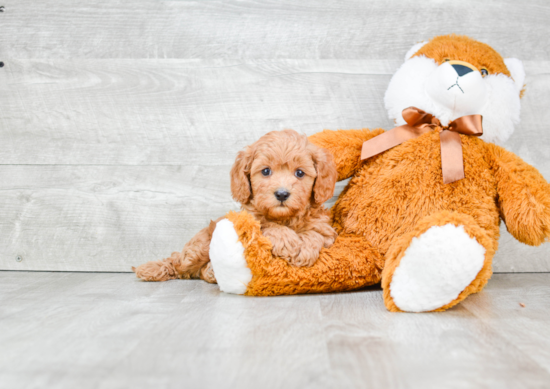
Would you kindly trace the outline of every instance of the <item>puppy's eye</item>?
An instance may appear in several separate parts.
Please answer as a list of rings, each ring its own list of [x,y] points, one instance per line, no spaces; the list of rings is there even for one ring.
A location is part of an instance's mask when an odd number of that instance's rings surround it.
[[[268,176],[272,175],[270,174],[272,173],[270,168],[264,168],[261,172],[262,175],[267,177]]]
[[[484,77],[488,75],[489,74],[487,69],[485,68],[481,68],[480,72],[481,72],[482,77]]]
[[[449,62],[450,60],[450,58],[444,58],[445,63],[446,62]]]
[[[299,170],[296,170],[295,175],[296,177],[301,178],[305,176],[305,174],[301,169],[297,169]]]

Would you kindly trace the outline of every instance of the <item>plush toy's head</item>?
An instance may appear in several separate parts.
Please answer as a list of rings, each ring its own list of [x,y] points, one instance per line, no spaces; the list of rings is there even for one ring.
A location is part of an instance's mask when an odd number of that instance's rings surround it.
[[[483,140],[491,142],[504,142],[513,132],[515,124],[519,123],[520,101],[524,84],[525,75],[521,61],[514,58],[503,59],[496,51],[489,46],[465,36],[448,35],[435,37],[428,42],[420,43],[412,47],[406,55],[405,62],[397,71],[390,82],[385,97],[385,104],[390,117],[399,125],[406,124],[401,114],[403,109],[414,106],[434,115],[445,125],[457,118],[465,115],[478,114],[483,115]]]

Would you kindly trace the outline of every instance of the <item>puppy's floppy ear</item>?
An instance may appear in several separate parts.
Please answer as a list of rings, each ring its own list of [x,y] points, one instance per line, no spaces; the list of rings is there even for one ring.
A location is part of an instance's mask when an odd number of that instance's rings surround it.
[[[234,199],[242,204],[247,204],[252,196],[249,174],[250,174],[250,169],[253,157],[253,148],[249,146],[239,152],[230,172],[231,180],[231,188],[232,196]]]
[[[337,178],[337,170],[331,153],[325,149],[315,146],[315,150],[312,154],[313,160],[316,168],[317,174],[313,189],[313,200],[316,205],[320,205],[330,199],[333,195]]]

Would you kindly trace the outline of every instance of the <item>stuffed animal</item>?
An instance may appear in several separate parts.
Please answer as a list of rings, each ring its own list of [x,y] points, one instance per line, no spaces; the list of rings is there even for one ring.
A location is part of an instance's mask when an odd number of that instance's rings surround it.
[[[334,156],[340,181],[352,177],[332,209],[333,226],[339,234],[333,246],[322,251],[317,262],[311,267],[297,268],[272,255],[270,241],[260,234],[258,222],[248,213],[230,213],[217,226],[213,235],[210,256],[220,289],[225,292],[258,296],[345,291],[381,282],[385,305],[391,311],[425,312],[446,310],[483,288],[492,275],[492,260],[498,245],[500,220],[505,221],[508,231],[519,241],[531,245],[539,245],[550,238],[550,186],[536,169],[498,145],[509,137],[518,123],[525,76],[522,63],[515,58],[504,59],[490,46],[464,36],[448,35],[415,45],[407,54],[405,61],[392,78],[385,95],[385,104],[391,119],[395,120],[397,127],[389,131],[379,129],[324,131],[310,137],[311,142],[330,151]]]

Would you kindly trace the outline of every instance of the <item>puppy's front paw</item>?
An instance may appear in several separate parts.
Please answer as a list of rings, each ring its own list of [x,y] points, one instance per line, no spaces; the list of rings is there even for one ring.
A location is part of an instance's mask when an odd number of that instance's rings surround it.
[[[301,267],[312,266],[316,262],[319,257],[319,251],[309,248],[303,247],[300,252],[296,257],[289,260],[289,263],[294,266]]]
[[[298,235],[291,229],[285,227],[283,228],[268,228],[263,231],[263,235],[269,238],[272,244],[272,253],[273,255],[284,259],[290,262],[296,258],[299,255],[302,242]]]
[[[284,241],[273,238],[270,238],[273,246],[272,253],[274,256],[282,258],[290,262],[295,259],[299,255],[300,251],[299,245],[297,245]]]
[[[327,224],[326,224],[319,227],[319,230],[316,231],[322,235],[323,239],[323,247],[326,248],[330,248],[334,243],[338,235],[334,228]]]
[[[335,232],[334,236],[325,236],[324,239],[324,243],[323,247],[326,248],[330,248],[334,243],[336,239],[336,234]]]

